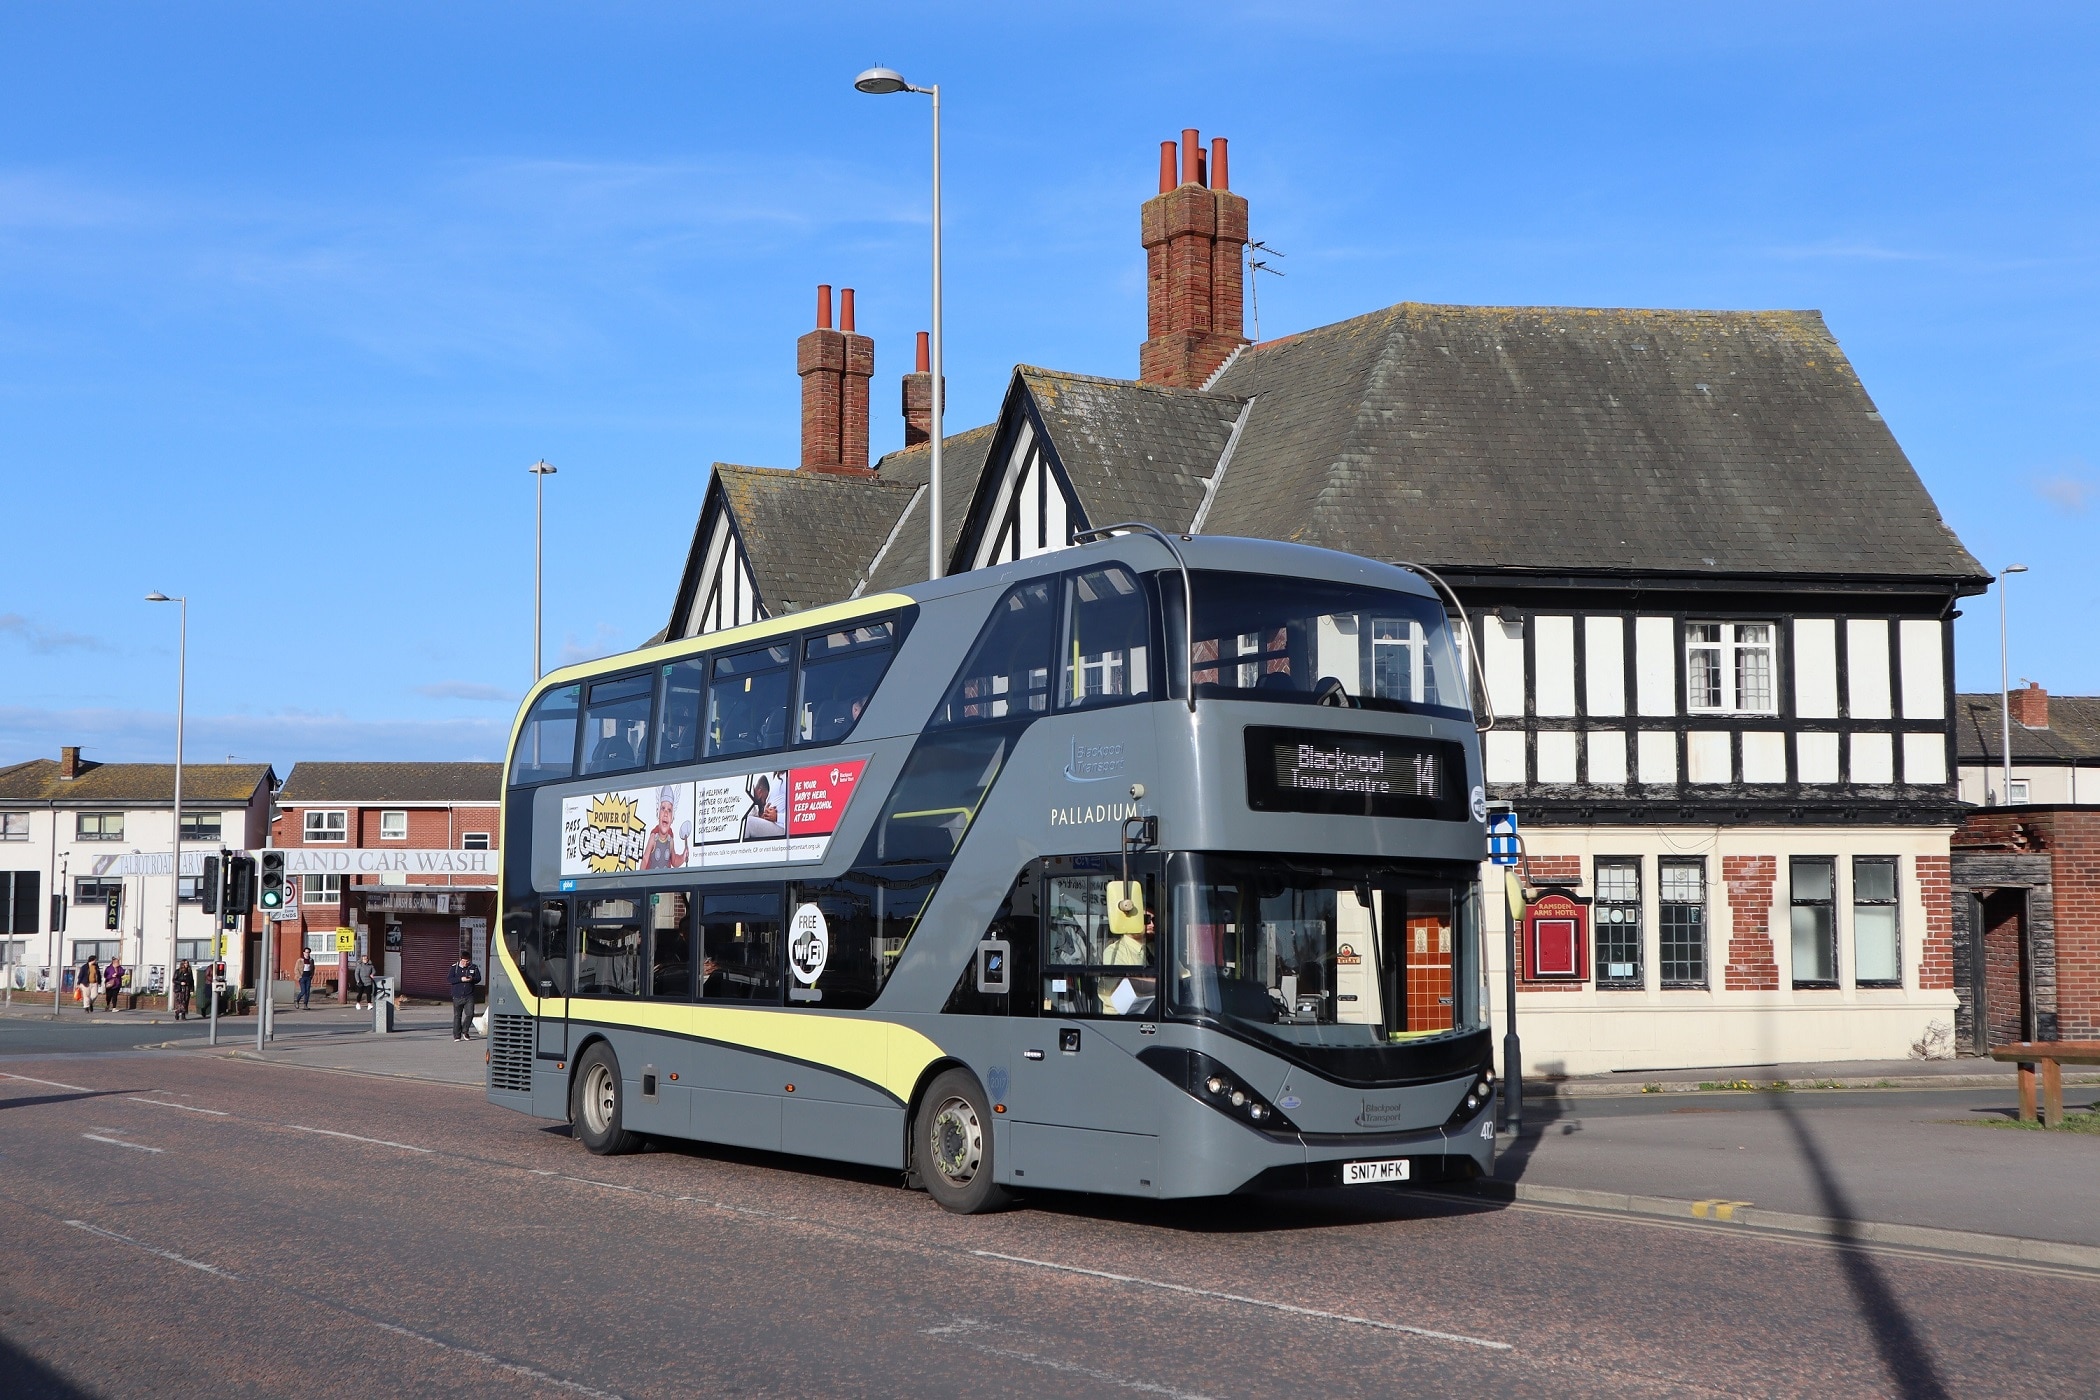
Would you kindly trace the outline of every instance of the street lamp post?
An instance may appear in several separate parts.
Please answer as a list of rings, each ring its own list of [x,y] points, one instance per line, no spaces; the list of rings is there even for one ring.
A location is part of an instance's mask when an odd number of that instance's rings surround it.
[[[2004,567],[1998,580],[2001,617],[2001,781],[2000,804],[2009,806],[2011,802],[2010,784],[2011,776],[2009,690],[2009,652],[2007,628],[2007,585],[2010,575],[2027,572],[2029,567],[2022,564],[2013,564]]]
[[[932,133],[932,221],[931,361],[932,411],[929,481],[929,580],[938,580],[943,574],[942,486],[944,401],[942,227],[940,125],[940,85],[921,88],[910,83],[894,70],[876,66],[860,74],[853,85],[861,92],[878,95],[906,92],[928,95],[931,99]]]
[[[158,591],[147,594],[144,600],[156,603],[175,602],[179,605],[178,695],[173,794],[174,824],[172,851],[169,961],[166,965],[165,983],[172,1008],[172,975],[179,932],[182,796],[186,671],[187,596],[172,598]],[[216,1044],[216,1016],[217,994],[214,988],[213,998],[212,1043]],[[216,970],[218,950],[214,932],[213,966]],[[140,953],[143,962],[144,950],[142,937]],[[146,883],[142,877],[142,894]]]
[[[547,476],[557,474],[557,469],[542,458],[527,470],[536,477],[535,570],[533,661],[535,682],[543,675],[542,656],[542,634],[544,507],[544,482]]]

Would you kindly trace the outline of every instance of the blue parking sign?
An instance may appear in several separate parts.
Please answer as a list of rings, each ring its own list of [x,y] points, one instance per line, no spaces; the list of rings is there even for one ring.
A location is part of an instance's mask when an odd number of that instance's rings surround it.
[[[1502,812],[1491,815],[1488,825],[1488,849],[1490,862],[1498,866],[1516,866],[1519,862],[1518,821],[1514,812]]]

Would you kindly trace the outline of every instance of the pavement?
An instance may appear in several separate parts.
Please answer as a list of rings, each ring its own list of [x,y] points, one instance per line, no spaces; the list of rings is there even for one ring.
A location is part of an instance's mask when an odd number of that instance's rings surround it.
[[[506,1111],[443,1076],[456,1045],[433,1037],[361,1038],[319,1024],[261,1060],[230,1049],[23,1051],[31,1023],[0,1022],[0,1393],[12,1400],[98,1396],[588,1396],[600,1400],[702,1394],[1253,1397],[1476,1393],[1522,1396],[1741,1394],[2092,1396],[2100,1274],[2028,1263],[1795,1238],[1714,1222],[1474,1200],[1373,1187],[1170,1204],[1036,1193],[1004,1215],[952,1218],[885,1172],[681,1143],[595,1159],[558,1126]],[[1840,1097],[1790,1096],[1820,1142],[1857,1110]],[[340,1060],[353,1044],[374,1055],[416,1047],[418,1075]],[[1653,1099],[1634,1098],[1625,1124],[1663,1124]],[[1526,1176],[1555,1159],[1549,1130],[1526,1158]],[[1609,1128],[1586,1107],[1572,1143]],[[2040,1144],[2043,1133],[1947,1128]],[[1771,1109],[1727,1110],[1739,1128]],[[324,1070],[293,1056],[336,1057]]]

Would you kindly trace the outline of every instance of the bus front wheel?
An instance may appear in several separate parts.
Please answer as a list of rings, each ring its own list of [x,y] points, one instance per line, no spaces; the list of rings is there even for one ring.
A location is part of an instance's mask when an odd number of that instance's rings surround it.
[[[623,1128],[624,1091],[618,1062],[610,1047],[602,1042],[593,1045],[584,1053],[573,1082],[570,1120],[574,1131],[589,1151],[597,1155],[618,1155],[638,1151],[644,1143],[641,1135]]]
[[[995,1182],[992,1118],[984,1091],[972,1073],[953,1068],[937,1076],[922,1099],[914,1134],[914,1152],[919,1178],[937,1204],[956,1214],[978,1214],[1003,1208],[1009,1201],[1009,1192]]]

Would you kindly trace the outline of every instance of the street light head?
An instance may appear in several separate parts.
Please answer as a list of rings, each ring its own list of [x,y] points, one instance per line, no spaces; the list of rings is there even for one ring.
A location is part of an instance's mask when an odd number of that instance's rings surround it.
[[[2011,574],[2024,573],[2029,571],[2027,566],[2023,564],[2012,564],[2005,567],[2002,572],[2006,574]]]
[[[160,592],[156,591],[145,595],[145,601],[154,602],[166,602],[171,600],[168,596]]]
[[[557,468],[543,459],[540,459],[527,470],[532,474],[544,476],[545,475],[557,474]]]
[[[860,92],[877,95],[884,95],[915,90],[912,86],[899,72],[883,67],[876,67],[865,71],[856,78],[854,85]]]

